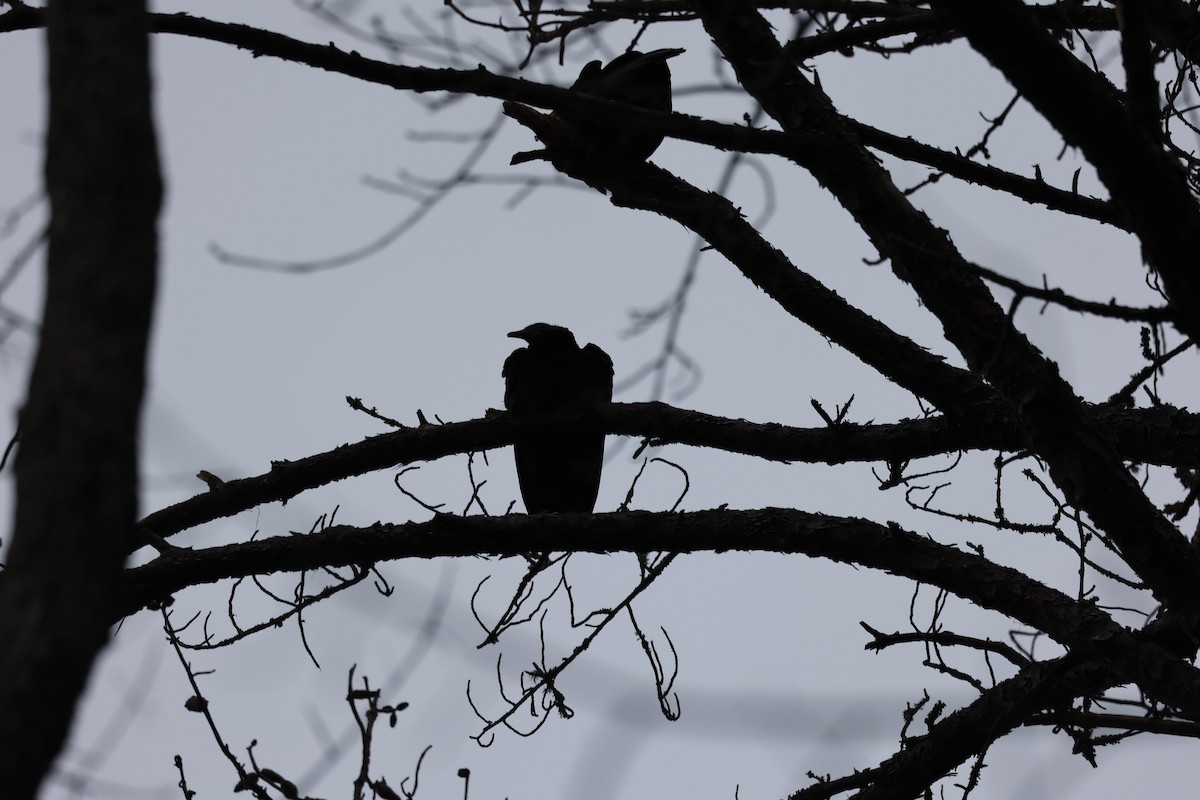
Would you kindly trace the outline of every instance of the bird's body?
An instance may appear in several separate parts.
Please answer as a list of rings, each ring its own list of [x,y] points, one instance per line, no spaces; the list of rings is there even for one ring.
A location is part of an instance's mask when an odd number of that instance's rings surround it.
[[[613,387],[613,364],[608,355],[593,343],[580,348],[568,329],[543,323],[536,323],[508,336],[525,340],[529,346],[515,350],[506,360],[502,374],[505,379],[505,407],[517,415],[549,415],[583,411],[611,403]],[[552,433],[532,432],[522,435],[514,444],[515,459],[522,497],[529,513],[554,512],[592,512],[597,498],[603,461],[605,433],[591,430]]]
[[[667,112],[672,110],[671,77],[667,60],[685,51],[676,47],[643,53],[632,51],[625,53],[603,66],[600,61],[592,61],[584,66],[571,88],[575,91],[656,111]],[[615,157],[633,160],[645,160],[656,150],[664,136],[660,133],[641,131],[610,122],[600,122],[574,113],[560,112],[560,116],[589,138],[599,150]]]

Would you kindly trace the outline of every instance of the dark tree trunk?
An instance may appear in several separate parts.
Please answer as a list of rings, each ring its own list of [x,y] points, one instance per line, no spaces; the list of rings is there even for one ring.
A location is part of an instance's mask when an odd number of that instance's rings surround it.
[[[156,224],[162,193],[151,108],[145,0],[52,0],[47,10],[49,94],[45,178],[51,209],[45,302],[39,346],[20,422],[14,534],[0,588],[0,781],[5,798],[32,798],[61,748],[96,655],[106,642],[109,614],[123,562],[127,538],[137,515],[137,441],[154,293],[157,250]]]

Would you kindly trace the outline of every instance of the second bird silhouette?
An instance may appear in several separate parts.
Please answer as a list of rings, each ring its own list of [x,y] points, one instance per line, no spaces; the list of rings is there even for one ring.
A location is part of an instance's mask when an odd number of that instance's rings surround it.
[[[502,373],[505,380],[505,408],[518,415],[548,415],[584,411],[611,403],[614,373],[612,359],[594,343],[579,347],[573,334],[566,328],[545,323],[535,323],[508,336],[526,341],[528,346],[517,349],[506,359]],[[536,431],[524,434],[514,442],[515,461],[522,496],[528,513],[555,512],[592,512],[597,498],[603,462],[605,433],[591,430],[570,430],[552,433]]]
[[[656,111],[667,112],[672,111],[671,75],[667,60],[685,51],[677,47],[643,53],[636,51],[626,52],[602,67],[601,61],[592,61],[584,66],[571,88],[575,91]],[[649,132],[607,122],[602,122],[573,113],[560,112],[559,116],[569,122],[592,141],[597,148],[615,157],[637,161],[645,160],[655,151],[664,138],[661,133]]]

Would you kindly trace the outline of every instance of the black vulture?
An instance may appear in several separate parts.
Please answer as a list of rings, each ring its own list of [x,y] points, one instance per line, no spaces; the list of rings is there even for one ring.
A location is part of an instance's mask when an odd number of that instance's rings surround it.
[[[529,345],[516,350],[505,360],[502,375],[505,379],[505,408],[518,415],[548,415],[585,410],[611,403],[614,373],[612,359],[594,343],[580,348],[569,329],[544,323],[536,323],[507,335],[526,341]],[[553,512],[592,512],[597,498],[603,462],[605,433],[582,429],[578,431],[547,433],[535,431],[521,436],[514,443],[515,462],[522,496],[528,513]]]
[[[600,61],[592,61],[584,66],[571,88],[579,92],[652,110],[667,112],[672,111],[671,78],[667,60],[685,51],[677,47],[644,53],[633,51],[622,54],[603,67]],[[617,158],[639,161],[646,160],[657,148],[664,138],[662,134],[628,128],[619,124],[597,121],[571,112],[559,112],[559,116],[571,123],[601,151]]]

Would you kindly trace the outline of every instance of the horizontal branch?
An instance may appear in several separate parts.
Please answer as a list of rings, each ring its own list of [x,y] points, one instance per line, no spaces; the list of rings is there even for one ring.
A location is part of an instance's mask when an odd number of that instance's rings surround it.
[[[1133,715],[1086,712],[1074,710],[1067,710],[1035,715],[1024,722],[1025,726],[1051,726],[1056,728],[1070,726],[1088,729],[1109,729],[1133,732],[1145,732],[1195,738],[1200,738],[1200,724],[1189,720],[1167,719]]]
[[[667,135],[729,150],[769,153],[792,151],[805,146],[802,140],[774,131],[765,131],[678,114],[662,114],[631,105],[579,93],[566,88],[493,73],[481,66],[472,70],[440,69],[400,65],[365,57],[354,51],[344,51],[331,44],[317,45],[244,24],[219,22],[183,13],[149,15],[152,32],[169,33],[231,45],[256,57],[276,58],[387,87],[417,92],[450,92],[519,102],[542,108],[568,111],[580,116],[597,119],[620,119],[624,124],[662,131]],[[44,19],[41,9],[20,5],[0,15],[0,33],[43,27]]]
[[[679,444],[719,449],[732,453],[785,462],[829,463],[899,461],[967,450],[1019,450],[1021,440],[1016,430],[1007,428],[1003,416],[981,409],[969,424],[952,424],[942,417],[883,424],[803,428],[720,417],[658,403],[615,404],[598,412],[598,422],[607,433],[648,439],[654,445]],[[269,472],[253,477],[216,482],[211,490],[146,516],[139,525],[140,531],[166,538],[183,530],[271,502],[286,501],[304,491],[344,479],[395,466],[511,445],[515,435],[533,424],[503,412],[492,412],[486,418],[454,423],[405,428],[294,461],[274,461]],[[1125,461],[1180,466],[1191,465],[1200,446],[1200,415],[1162,406],[1142,411],[1093,407],[1094,420],[1110,435]],[[132,546],[147,544],[142,536]]]

